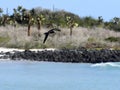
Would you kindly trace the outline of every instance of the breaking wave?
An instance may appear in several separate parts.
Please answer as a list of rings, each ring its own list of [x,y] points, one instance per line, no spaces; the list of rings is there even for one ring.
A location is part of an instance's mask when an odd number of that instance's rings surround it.
[[[106,62],[108,63],[102,63],[92,64],[91,67],[119,67],[120,69],[120,63]]]

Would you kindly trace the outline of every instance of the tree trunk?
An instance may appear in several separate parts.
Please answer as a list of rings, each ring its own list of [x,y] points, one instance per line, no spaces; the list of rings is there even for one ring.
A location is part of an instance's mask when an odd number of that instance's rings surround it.
[[[41,28],[41,23],[39,21],[38,26],[38,30],[42,29]]]
[[[70,36],[72,36],[72,27],[70,27]]]
[[[40,36],[41,24],[40,20],[38,23],[38,36]]]
[[[31,29],[30,31],[31,26],[32,25],[28,24],[28,36],[32,35],[31,34]]]

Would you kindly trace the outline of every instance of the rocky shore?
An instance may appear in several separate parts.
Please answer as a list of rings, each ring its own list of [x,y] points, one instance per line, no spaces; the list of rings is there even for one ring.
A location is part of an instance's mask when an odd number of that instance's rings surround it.
[[[44,50],[38,51],[40,50],[36,51],[26,50],[22,51],[2,52],[1,50],[0,55],[0,59],[4,59],[19,60],[26,60],[39,61],[43,61],[58,62],[65,62],[80,63],[94,63],[109,62],[119,62],[120,60],[120,50],[111,50],[107,49],[95,50],[88,50],[84,48],[80,48],[82,49],[70,50],[66,49],[62,50]]]

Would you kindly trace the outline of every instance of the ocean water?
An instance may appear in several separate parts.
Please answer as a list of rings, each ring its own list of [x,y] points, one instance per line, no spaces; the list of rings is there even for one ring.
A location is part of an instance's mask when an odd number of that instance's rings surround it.
[[[120,90],[120,63],[108,63],[92,64],[74,63],[63,63],[45,62],[26,61],[6,61],[2,60],[4,61],[0,61],[0,90]]]

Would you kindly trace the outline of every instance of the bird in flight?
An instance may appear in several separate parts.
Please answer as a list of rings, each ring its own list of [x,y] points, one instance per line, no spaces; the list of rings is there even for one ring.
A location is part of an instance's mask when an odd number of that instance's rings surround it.
[[[57,28],[54,28],[50,30],[49,31],[44,33],[45,37],[43,43],[45,43],[47,39],[50,34],[55,34],[56,31],[59,31],[60,33],[61,30]]]

